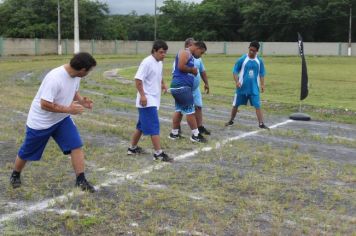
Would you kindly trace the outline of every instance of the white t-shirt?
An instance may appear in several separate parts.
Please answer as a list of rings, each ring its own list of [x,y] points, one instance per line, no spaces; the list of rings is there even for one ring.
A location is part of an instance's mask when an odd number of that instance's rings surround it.
[[[42,109],[40,103],[41,99],[64,106],[69,106],[73,101],[75,94],[79,88],[81,78],[77,77],[71,77],[63,66],[51,70],[45,77],[31,105],[27,120],[27,126],[31,128],[36,130],[40,130],[49,128],[62,120],[70,114],[64,113],[60,113],[50,112]]]
[[[161,84],[163,75],[163,65],[162,61],[158,61],[151,55],[143,60],[140,65],[135,76],[135,79],[141,80],[143,85],[143,89],[146,97],[147,97],[147,107],[151,107],[155,106],[158,110],[160,105],[161,91]],[[136,107],[141,108],[140,101],[141,96],[137,91]]]

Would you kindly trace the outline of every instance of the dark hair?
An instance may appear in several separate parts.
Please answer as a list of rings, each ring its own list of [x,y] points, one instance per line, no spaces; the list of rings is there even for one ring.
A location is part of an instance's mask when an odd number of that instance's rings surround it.
[[[189,47],[189,46],[195,42],[194,38],[187,38],[185,41],[185,48]]]
[[[199,48],[202,49],[204,49],[206,52],[207,48],[206,44],[202,41],[196,41],[198,42],[194,42],[194,45]]]
[[[258,51],[260,47],[260,45],[258,41],[252,41],[249,46],[250,47],[255,47],[257,50]]]
[[[75,54],[71,60],[70,61],[70,66],[74,69],[78,71],[83,69],[83,68],[87,70],[85,71],[89,71],[91,68],[96,66],[96,60],[88,53],[84,52],[80,52],[80,53]]]
[[[151,53],[157,52],[158,50],[162,48],[164,50],[168,50],[168,46],[166,42],[162,40],[158,40],[154,41],[152,48]]]

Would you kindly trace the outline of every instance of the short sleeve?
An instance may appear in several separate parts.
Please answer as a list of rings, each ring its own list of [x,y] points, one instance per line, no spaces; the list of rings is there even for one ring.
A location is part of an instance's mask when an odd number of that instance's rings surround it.
[[[47,77],[43,82],[41,91],[42,91],[40,98],[44,100],[52,103],[57,95],[59,91],[59,87],[56,82],[52,77]]]
[[[233,74],[239,74],[242,68],[242,66],[244,59],[242,56],[235,64],[233,70]]]
[[[204,64],[202,60],[200,60],[200,64],[199,71],[201,73],[205,71],[206,71]]]
[[[149,67],[145,61],[142,61],[136,73],[135,78],[136,79],[143,81],[147,75],[148,73],[147,74]]]

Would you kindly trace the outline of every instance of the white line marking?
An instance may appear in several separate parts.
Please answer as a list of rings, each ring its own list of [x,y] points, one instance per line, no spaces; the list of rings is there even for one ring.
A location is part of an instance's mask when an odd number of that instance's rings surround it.
[[[64,195],[42,201],[37,203],[33,203],[29,206],[24,207],[24,209],[8,214],[2,214],[0,220],[0,224],[6,221],[14,219],[23,217],[31,214],[35,212],[44,210],[53,205],[57,202],[65,202],[74,196],[79,196],[84,194],[84,192],[77,191],[76,193],[72,192]],[[136,179],[144,175],[151,173],[152,171],[161,169],[165,166],[171,164],[161,162],[161,163],[154,165],[149,166],[138,171],[124,175],[120,174],[117,178],[110,179],[96,187],[96,189],[100,189],[102,187],[115,184],[119,184],[127,180]],[[224,140],[221,142],[216,143],[215,147],[206,147],[189,152],[178,156],[174,158],[177,161],[183,160],[196,155],[201,152],[206,151],[211,151],[213,148],[218,149],[228,142],[234,141],[258,134],[264,130],[260,130],[256,131],[249,132]],[[287,124],[293,122],[293,120],[288,120],[269,127],[273,129]]]

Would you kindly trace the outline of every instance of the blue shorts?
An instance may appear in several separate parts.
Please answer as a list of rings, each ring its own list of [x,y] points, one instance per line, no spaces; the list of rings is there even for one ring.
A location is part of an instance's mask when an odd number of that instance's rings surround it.
[[[42,155],[50,137],[54,139],[64,154],[66,155],[70,154],[72,150],[79,148],[83,146],[82,140],[81,139],[77,128],[70,116],[69,116],[64,119],[51,127],[47,129],[42,130],[38,130],[32,129],[26,126],[26,136],[24,142],[19,150],[18,155],[22,160],[31,161],[37,161],[41,159]]]
[[[260,101],[260,96],[258,95],[251,95],[241,94],[235,93],[234,99],[232,104],[234,107],[238,107],[241,105],[247,105],[248,101],[249,101],[251,106],[253,106],[257,109],[259,109],[261,108]]]
[[[194,100],[192,91],[191,87],[185,86],[184,87],[178,88],[171,88],[171,93],[175,100],[175,111],[186,115],[193,114],[195,113]]]
[[[202,95],[199,87],[193,90],[194,105],[197,107],[201,107],[203,106]]]
[[[139,114],[138,123],[137,121],[136,129],[140,131],[145,135],[155,136],[160,134],[160,125],[159,120],[157,107],[147,107],[145,108],[138,108]]]

